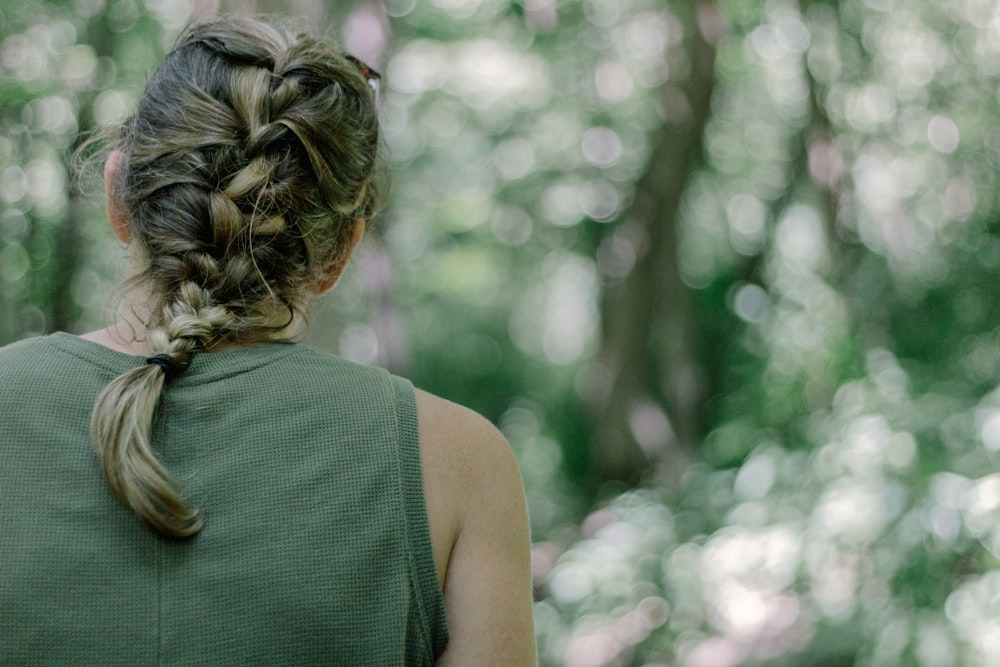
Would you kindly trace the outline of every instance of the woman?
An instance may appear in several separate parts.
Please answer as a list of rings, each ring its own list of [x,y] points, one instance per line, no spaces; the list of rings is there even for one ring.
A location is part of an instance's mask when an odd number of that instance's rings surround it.
[[[106,165],[107,211],[112,230],[131,248],[123,317],[113,327],[78,337],[60,333],[0,349],[0,611],[0,664],[151,664],[534,665],[527,527],[523,490],[509,446],[483,418],[377,369],[355,365],[289,341],[309,299],[332,288],[385,195],[376,105],[377,75],[361,62],[311,39],[249,20],[217,20],[188,27],[149,82]]]

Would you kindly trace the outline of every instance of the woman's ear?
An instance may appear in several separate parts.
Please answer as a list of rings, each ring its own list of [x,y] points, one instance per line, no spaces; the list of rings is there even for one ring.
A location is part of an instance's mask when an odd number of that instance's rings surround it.
[[[358,218],[354,222],[351,234],[347,240],[348,246],[343,252],[338,254],[337,259],[330,263],[320,272],[319,276],[313,285],[313,290],[318,296],[330,290],[335,285],[349,261],[351,255],[364,236],[366,225],[364,218]]]
[[[106,214],[111,227],[115,234],[123,243],[128,244],[131,240],[131,227],[129,218],[120,201],[115,195],[115,184],[124,155],[121,150],[116,149],[110,153],[105,163],[104,174],[106,197]]]

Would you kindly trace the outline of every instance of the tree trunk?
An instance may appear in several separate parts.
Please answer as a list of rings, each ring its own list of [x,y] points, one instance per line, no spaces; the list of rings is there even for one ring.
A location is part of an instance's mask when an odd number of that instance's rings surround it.
[[[604,337],[601,358],[611,377],[605,400],[597,409],[591,453],[592,469],[599,479],[634,482],[655,463],[668,474],[683,469],[698,438],[702,400],[705,393],[697,360],[697,328],[679,271],[677,227],[681,200],[690,174],[699,160],[703,131],[707,121],[714,82],[714,47],[722,20],[714,2],[702,2],[692,18],[688,46],[692,70],[683,87],[668,81],[662,92],[667,118],[654,140],[654,148],[630,209],[623,217],[624,223],[640,227],[647,242],[632,270],[622,283],[607,290],[603,304]]]
[[[80,309],[73,297],[72,286],[82,263],[83,242],[80,233],[80,228],[86,218],[84,197],[76,186],[71,188],[67,210],[54,239],[52,260],[54,268],[50,307],[49,330],[54,331],[74,331]]]
[[[53,254],[50,266],[54,267],[52,277],[47,328],[51,331],[74,331],[81,309],[74,299],[72,289],[84,260],[86,248],[80,228],[88,222],[87,196],[82,190],[77,178],[70,174],[70,187],[67,207],[65,215],[53,237]],[[98,57],[111,57],[113,37],[103,14],[86,24],[86,42],[93,47]],[[77,139],[69,148],[67,157],[72,156],[83,141],[92,134],[94,128],[86,110],[90,109],[97,94],[93,89],[77,95],[80,111],[77,117],[79,131]]]

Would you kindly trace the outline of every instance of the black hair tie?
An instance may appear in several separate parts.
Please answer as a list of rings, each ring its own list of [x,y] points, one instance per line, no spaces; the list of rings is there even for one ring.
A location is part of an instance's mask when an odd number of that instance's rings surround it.
[[[146,364],[152,364],[160,366],[164,370],[165,380],[168,382],[181,373],[184,369],[180,363],[170,355],[165,353],[162,353],[145,358]]]

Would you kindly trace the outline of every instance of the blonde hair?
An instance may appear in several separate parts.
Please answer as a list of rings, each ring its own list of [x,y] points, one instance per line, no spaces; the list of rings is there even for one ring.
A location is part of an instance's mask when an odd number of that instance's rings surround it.
[[[181,497],[179,486],[155,455],[151,441],[153,418],[166,383],[189,366],[195,353],[223,344],[247,344],[268,340],[291,323],[304,305],[307,284],[329,266],[345,261],[355,220],[373,216],[383,203],[386,184],[371,71],[358,61],[310,37],[251,20],[220,19],[188,26],[149,81],[116,147],[124,153],[110,194],[128,216],[132,237],[148,264],[134,280],[147,288],[151,303],[146,339],[153,355],[146,364],[115,378],[96,399],[90,433],[109,489],[161,534],[183,538],[197,533],[202,525],[202,514]]]

